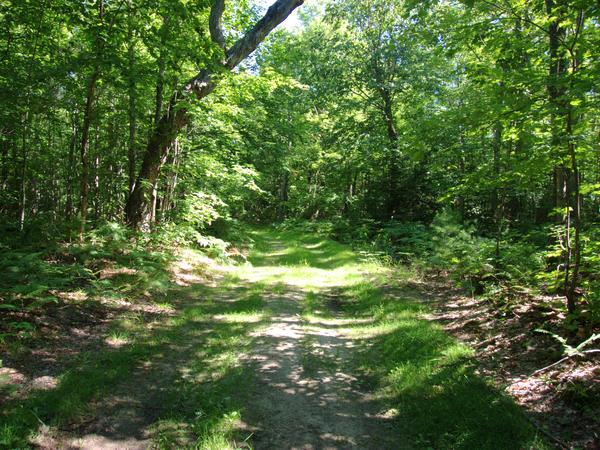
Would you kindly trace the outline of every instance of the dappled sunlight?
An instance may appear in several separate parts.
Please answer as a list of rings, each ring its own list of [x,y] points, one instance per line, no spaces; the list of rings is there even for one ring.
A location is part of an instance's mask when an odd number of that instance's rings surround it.
[[[135,439],[136,438],[118,439],[111,438],[97,434],[88,434],[75,438],[69,438],[61,440],[61,444],[68,445],[64,448],[100,449],[109,450],[120,450],[124,449],[135,450],[141,450],[146,448],[146,441]],[[56,448],[57,441],[52,435],[48,434],[46,428],[42,427],[32,442],[41,448]]]
[[[362,326],[355,328],[351,330],[351,335],[356,338],[371,338],[391,333],[396,331],[401,327],[396,323],[391,321],[386,323],[376,323],[378,324],[371,323],[366,326]]]
[[[248,259],[252,266],[239,270],[239,276],[251,282],[275,283],[276,282],[304,288],[330,288],[361,282],[366,274],[380,274],[389,273],[389,269],[376,262],[367,255],[359,256],[344,245],[300,232],[287,231],[279,233],[279,239],[267,238],[266,231],[256,231],[253,236],[256,240],[256,248]],[[278,248],[276,252],[269,251],[272,247]]]
[[[374,322],[375,318],[325,318],[317,312],[318,313],[306,313],[301,316],[307,324],[315,326],[319,329],[328,328],[337,328],[345,333],[350,333],[355,328],[361,326],[365,326]]]
[[[213,319],[220,322],[229,323],[257,323],[263,321],[268,317],[266,313],[262,312],[256,312],[254,313],[237,313],[225,314],[217,315],[213,316]]]
[[[151,310],[130,310],[104,332],[100,346],[63,373],[45,379],[41,374],[21,374],[0,368],[5,377],[26,376],[38,384],[21,405],[13,404],[7,417],[22,436],[38,433],[38,445],[56,447],[72,445],[138,448],[150,447],[223,449],[250,446],[259,449],[282,448],[404,448],[404,436],[427,436],[440,423],[441,437],[423,443],[439,449],[465,441],[472,447],[491,448],[487,439],[491,427],[501,420],[498,442],[527,442],[528,435],[512,405],[472,371],[472,350],[448,337],[439,326],[423,319],[424,308],[415,302],[415,292],[408,287],[409,275],[355,254],[340,244],[310,236],[262,231],[255,233],[256,248],[250,256],[251,264],[209,266],[196,252],[189,252],[174,266],[173,284]],[[26,411],[38,409],[45,404],[40,420],[53,425],[42,430],[37,418],[28,416]],[[475,429],[472,425],[482,413],[490,416]],[[326,261],[340,258],[327,269]],[[293,239],[291,250],[285,239]]]
[[[100,347],[77,362],[51,384],[38,376],[39,386],[44,381],[46,388],[42,393],[32,390],[27,398],[6,410],[7,419],[16,438],[18,432],[25,437],[32,433],[39,433],[40,444],[52,448],[81,444],[90,448],[97,444],[102,448],[146,448],[154,443],[169,442],[183,446],[195,445],[202,441],[227,441],[234,431],[233,420],[223,420],[223,416],[237,417],[244,401],[241,388],[252,376],[250,369],[240,365],[240,357],[252,344],[252,333],[262,327],[269,314],[263,307],[260,286],[239,283],[231,288],[196,282],[189,286],[177,286],[169,292],[167,303],[161,308],[161,321],[147,322],[153,316],[132,312],[112,324]],[[40,430],[38,418],[27,413],[32,409],[39,410],[39,420],[56,426]],[[184,265],[183,270],[193,273],[204,270]],[[169,427],[167,423],[178,423],[177,432]]]
[[[105,339],[105,343],[110,347],[115,348],[120,348],[130,343],[132,341],[125,336],[116,336],[112,335],[114,336],[110,336]]]
[[[354,285],[362,281],[364,273],[381,268],[360,260],[345,247],[323,240],[301,248],[283,249],[285,241],[271,238],[267,244],[257,239],[257,256],[251,256],[252,268],[240,267],[238,277],[248,283],[260,282],[273,291],[264,297],[267,307],[273,313],[265,330],[254,332],[257,348],[249,355],[249,362],[257,366],[260,382],[253,400],[253,408],[243,416],[243,423],[254,431],[254,444],[259,448],[307,448],[357,446],[376,448],[379,442],[384,448],[389,434],[389,422],[378,415],[378,406],[370,396],[358,389],[357,380],[344,366],[357,343],[349,334],[350,327],[366,323],[369,319],[344,317],[329,314],[325,317],[311,309],[324,298],[338,289]],[[339,264],[321,268],[324,251],[328,251],[333,259],[339,251],[341,255]],[[274,252],[261,251],[262,246],[278,249]],[[323,250],[330,246],[335,250]]]
[[[338,286],[343,286],[350,283],[360,281],[360,276],[348,269],[344,268],[329,271],[310,267],[286,268],[274,266],[270,267],[257,267],[247,272],[240,274],[243,279],[249,282],[283,283],[293,287],[323,289],[332,288]]]

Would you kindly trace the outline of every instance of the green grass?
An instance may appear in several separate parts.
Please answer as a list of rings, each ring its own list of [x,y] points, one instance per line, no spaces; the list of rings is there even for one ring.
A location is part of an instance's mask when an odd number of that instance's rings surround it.
[[[351,359],[354,370],[361,374],[365,388],[374,390],[393,417],[398,434],[415,448],[478,449],[549,448],[527,420],[522,411],[511,399],[477,374],[473,350],[449,336],[436,324],[424,319],[427,309],[420,303],[416,291],[408,287],[414,274],[402,267],[391,268],[364,255],[359,256],[346,246],[313,234],[292,230],[276,232],[265,230],[254,233],[258,249],[249,259],[254,265],[267,268],[277,273],[275,277],[265,272],[263,280],[278,280],[293,286],[300,284],[308,291],[302,303],[302,316],[305,322],[332,318],[331,296],[336,299],[337,318],[354,319],[354,325],[350,320],[351,335],[362,343]],[[302,342],[302,362],[307,375],[325,367],[331,360],[313,351],[311,341]],[[388,283],[386,291],[380,286]]]
[[[440,326],[422,318],[427,309],[419,304],[415,291],[403,286],[403,279],[399,278],[393,287],[386,292],[371,283],[358,283],[342,291],[344,312],[352,317],[375,319],[371,322],[355,326],[351,331],[354,336],[361,339],[361,348],[355,353],[353,362],[357,370],[363,374],[368,386],[376,391],[378,396],[387,406],[395,421],[399,433],[420,448],[503,449],[522,448],[546,448],[544,442],[534,431],[522,412],[512,400],[476,374],[476,363],[472,349],[447,335]]]
[[[248,260],[254,266],[246,271],[240,270],[240,276],[248,281],[287,286],[288,290],[293,287],[310,290],[320,290],[349,285],[362,281],[366,272],[373,275],[384,272],[384,266],[377,260],[354,252],[347,246],[318,235],[300,230],[291,230],[275,231],[271,229],[260,229],[250,233],[256,244]]]
[[[147,322],[135,314],[130,314],[113,324],[107,335],[108,342],[118,341],[122,346],[79,355],[60,376],[57,388],[47,391],[33,391],[25,401],[14,400],[4,404],[0,419],[0,448],[23,448],[28,446],[42,424],[54,429],[84,421],[88,417],[98,414],[111,414],[110,408],[97,410],[95,404],[106,398],[124,396],[142,404],[140,411],[159,411],[151,428],[151,434],[158,447],[171,448],[178,446],[223,449],[222,442],[245,437],[235,435],[233,419],[241,414],[246,397],[246,387],[250,386],[253,375],[249,368],[240,364],[239,358],[252,344],[250,333],[260,328],[268,316],[262,305],[261,287],[239,284],[233,288],[224,283],[226,287],[211,287],[196,285],[189,288],[172,289],[169,293],[169,304],[178,304],[179,314],[149,330]],[[227,297],[227,301],[214,301],[223,297]]]
[[[546,448],[519,408],[505,395],[475,373],[476,366],[471,349],[448,336],[439,326],[423,319],[424,308],[407,282],[414,275],[400,268],[391,268],[366,255],[358,255],[346,246],[306,231],[261,229],[251,232],[256,246],[249,258],[252,266],[234,266],[216,287],[199,285],[176,287],[160,279],[160,305],[173,315],[149,326],[145,316],[133,313],[125,315],[107,331],[106,341],[118,344],[76,357],[60,376],[57,388],[47,391],[32,391],[27,399],[5,402],[0,418],[0,447],[16,448],[27,447],[42,424],[55,428],[85,421],[90,416],[115,413],[107,399],[125,396],[140,404],[140,411],[153,411],[147,421],[154,444],[160,448],[226,449],[249,438],[236,430],[236,423],[252,405],[247,404],[254,377],[252,366],[241,363],[240,357],[253,347],[255,332],[268,325],[271,312],[265,306],[265,296],[289,296],[290,301],[296,301],[305,327],[313,326],[312,322],[327,320],[343,322],[352,338],[361,343],[346,359],[354,372],[360,374],[364,388],[374,390],[393,417],[398,436],[415,448],[465,449]],[[340,358],[320,351],[309,337],[299,343],[305,377],[319,370],[335,371]]]

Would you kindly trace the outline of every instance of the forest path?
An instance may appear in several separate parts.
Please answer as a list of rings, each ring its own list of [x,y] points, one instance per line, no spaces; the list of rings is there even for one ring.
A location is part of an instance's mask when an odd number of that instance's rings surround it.
[[[474,372],[472,349],[447,335],[440,326],[424,319],[426,294],[411,281],[411,272],[401,267],[388,268],[369,256],[306,229],[281,231],[266,229],[251,232],[256,243],[245,265],[221,266],[198,252],[184,250],[172,271],[174,284],[153,302],[154,313],[134,310],[135,301],[111,323],[97,329],[94,349],[82,351],[58,368],[53,385],[31,389],[0,412],[0,447],[15,448],[123,449],[190,448],[205,450],[242,449],[355,449],[449,448],[482,449],[511,448],[547,448],[514,404]]]
[[[173,448],[193,448],[217,450],[240,448],[267,449],[398,449],[400,445],[388,441],[392,436],[390,420],[381,415],[378,403],[362,385],[351,364],[352,352],[361,341],[350,333],[353,327],[370,323],[370,318],[348,318],[341,313],[338,294],[386,269],[354,252],[348,247],[307,231],[277,231],[266,229],[252,232],[256,242],[247,265],[219,266],[194,252],[184,252],[174,272],[176,284],[164,300],[165,315],[150,319],[135,314],[125,317],[111,327],[106,348],[82,357],[53,391],[39,393],[30,398],[31,406],[56,402],[50,409],[62,411],[36,431],[33,441],[38,448],[122,449]],[[23,434],[35,431],[28,427],[18,431]]]
[[[252,433],[253,447],[257,449],[338,449],[353,448],[368,449],[401,448],[400,444],[394,441],[390,420],[380,413],[381,407],[371,394],[362,387],[350,361],[353,349],[360,345],[360,340],[351,334],[352,327],[366,324],[370,319],[346,317],[338,307],[338,292],[362,280],[380,267],[371,266],[345,247],[330,241],[317,239],[288,232],[277,238],[256,235],[258,250],[250,257],[254,267],[243,275],[247,281],[271,286],[272,294],[265,297],[265,308],[270,311],[269,325],[253,334],[256,339],[254,348],[246,359],[255,364],[258,380],[253,388],[246,414],[242,416],[243,427]]]

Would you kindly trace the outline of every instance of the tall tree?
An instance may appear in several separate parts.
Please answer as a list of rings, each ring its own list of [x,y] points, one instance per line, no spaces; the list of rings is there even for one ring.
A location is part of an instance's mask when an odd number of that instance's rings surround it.
[[[193,95],[198,101],[210,94],[215,88],[219,72],[232,70],[258,47],[268,34],[289,16],[294,9],[303,4],[303,0],[277,0],[267,11],[263,18],[227,50],[221,25],[225,4],[225,0],[215,0],[211,9],[209,25],[212,39],[222,49],[224,58],[213,66],[202,70],[173,95],[165,113],[157,124],[150,138],[144,155],[140,172],[134,189],[130,195],[126,207],[126,216],[129,226],[138,229],[149,222],[151,211],[151,194],[152,186],[158,177],[161,165],[168,148],[173,143],[181,129],[185,126],[188,120],[188,109],[182,104],[182,100]]]

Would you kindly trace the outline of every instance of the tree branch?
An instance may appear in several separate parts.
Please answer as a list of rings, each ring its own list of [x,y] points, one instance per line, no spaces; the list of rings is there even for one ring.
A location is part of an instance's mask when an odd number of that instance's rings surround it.
[[[564,357],[558,361],[545,367],[535,371],[529,377],[535,376],[552,368],[562,363],[575,357],[586,357],[586,355],[596,354],[600,353],[600,349],[590,349],[592,350],[581,351]]]
[[[225,70],[231,70],[252,53],[267,36],[274,29],[290,15],[292,11],[304,3],[304,0],[277,0],[268,10],[264,16],[255,25],[226,52],[226,58],[222,68]],[[199,100],[209,94],[214,90],[215,86],[211,71],[207,70],[203,70],[185,85],[184,92],[195,94]],[[219,8],[224,7],[224,0],[216,0],[211,11],[211,22],[214,16],[219,18],[215,21],[220,22]],[[211,23],[211,36],[213,33],[213,24]]]
[[[222,17],[224,12],[225,6],[225,0],[215,0],[211,9],[209,20],[209,26],[211,38],[216,44],[224,50],[226,49],[225,37],[222,28]]]
[[[257,22],[253,28],[249,31],[226,52],[226,67],[232,70],[236,66],[256,49],[261,42],[267,37],[269,33],[288,17],[295,9],[304,3],[304,0],[277,0],[268,10],[263,18]]]

